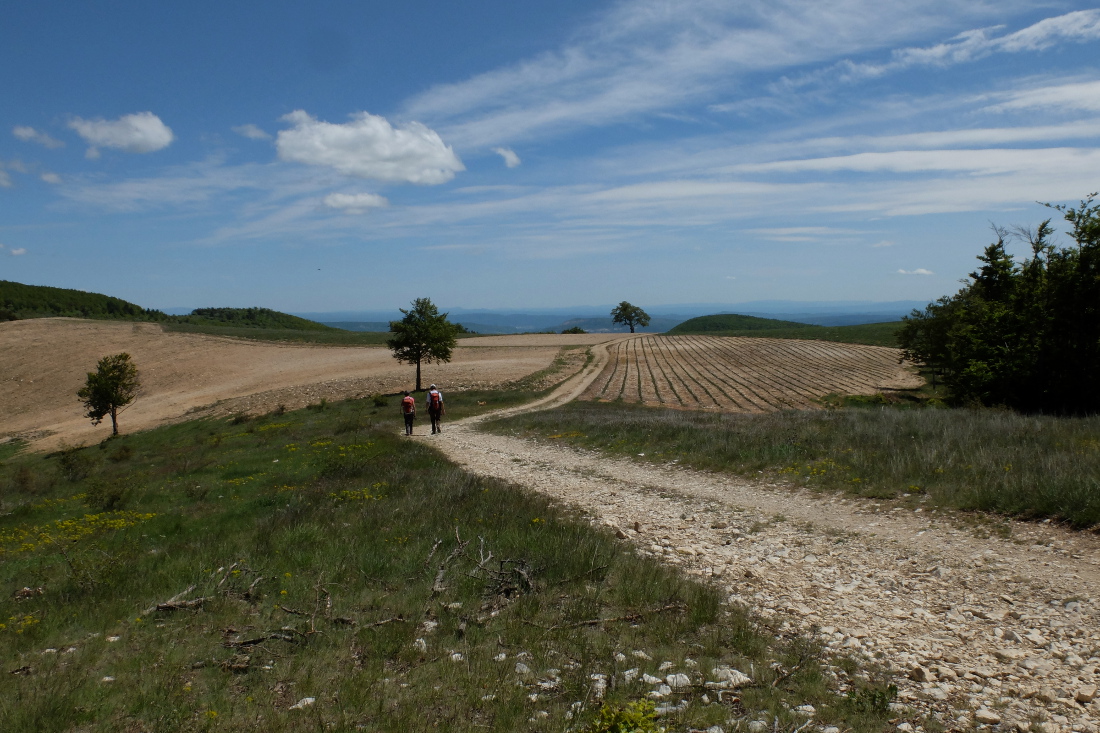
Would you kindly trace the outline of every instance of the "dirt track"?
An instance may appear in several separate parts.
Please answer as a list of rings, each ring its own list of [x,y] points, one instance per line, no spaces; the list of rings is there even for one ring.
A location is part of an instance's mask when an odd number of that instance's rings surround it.
[[[139,397],[119,419],[124,430],[145,429],[187,416],[269,411],[281,404],[292,410],[325,398],[332,400],[376,392],[389,393],[414,386],[415,369],[397,363],[385,347],[344,347],[278,344],[181,333],[166,333],[159,325],[52,318],[0,323],[0,440],[14,435],[32,440],[36,449],[50,449],[62,443],[82,444],[106,438],[110,426],[93,427],[84,416],[75,394],[99,357],[124,351],[130,353],[140,370],[144,386]],[[550,366],[562,345],[597,342],[611,336],[572,336],[536,335],[460,340],[451,363],[424,366],[423,378],[450,390],[494,387]]]
[[[594,521],[612,525],[621,539],[647,554],[725,587],[731,598],[786,627],[817,634],[834,654],[873,657],[896,671],[900,689],[897,714],[919,733],[923,714],[938,718],[948,730],[1003,730],[1096,733],[1100,728],[1100,608],[1100,535],[1066,530],[1050,523],[1007,522],[1011,536],[1000,537],[975,529],[962,514],[799,491],[772,483],[608,457],[597,452],[481,432],[476,424],[493,417],[555,406],[581,395],[595,379],[606,377],[607,349],[597,348],[595,362],[543,401],[449,425],[442,436],[421,436],[472,473],[501,478],[582,508]]]

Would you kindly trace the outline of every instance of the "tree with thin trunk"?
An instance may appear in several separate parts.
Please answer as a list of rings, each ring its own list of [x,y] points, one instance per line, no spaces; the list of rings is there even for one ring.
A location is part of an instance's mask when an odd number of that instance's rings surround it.
[[[416,391],[421,391],[421,363],[430,364],[434,362],[449,362],[456,343],[457,325],[448,321],[446,312],[441,314],[429,298],[418,298],[413,301],[411,310],[400,309],[404,316],[400,321],[390,321],[390,332],[394,335],[387,342],[387,346],[393,351],[393,355],[400,363],[416,364]]]
[[[113,435],[119,435],[117,416],[120,412],[134,400],[141,385],[138,371],[127,352],[104,357],[98,361],[96,371],[87,373],[86,384],[78,391],[77,395],[87,409],[86,416],[92,420],[92,424],[98,426],[108,414],[111,418]]]
[[[631,333],[635,333],[635,326],[644,327],[649,326],[650,320],[650,316],[641,308],[633,305],[626,301],[622,301],[619,305],[612,309],[611,314],[614,323],[628,326]]]

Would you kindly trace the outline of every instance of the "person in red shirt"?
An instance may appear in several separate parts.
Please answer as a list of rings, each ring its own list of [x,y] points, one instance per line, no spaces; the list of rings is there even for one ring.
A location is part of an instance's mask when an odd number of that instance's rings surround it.
[[[405,425],[405,433],[408,437],[413,434],[413,424],[415,417],[415,399],[411,396],[409,391],[404,391],[404,396],[402,400],[402,409]]]
[[[426,404],[432,425],[432,434],[441,433],[441,416],[446,413],[442,395],[434,383],[430,387],[426,397]]]

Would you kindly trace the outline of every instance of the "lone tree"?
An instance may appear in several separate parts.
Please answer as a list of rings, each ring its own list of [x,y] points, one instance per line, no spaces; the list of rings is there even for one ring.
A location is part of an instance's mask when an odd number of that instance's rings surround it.
[[[631,333],[635,333],[635,326],[644,327],[648,326],[650,322],[650,316],[643,310],[639,307],[633,305],[626,301],[622,301],[619,305],[612,309],[611,314],[614,323],[628,326]]]
[[[458,326],[448,321],[446,313],[440,314],[437,307],[427,298],[418,298],[413,301],[411,310],[400,309],[404,316],[401,321],[390,321],[390,332],[394,334],[387,342],[387,346],[393,351],[393,355],[399,362],[416,365],[416,391],[421,391],[421,363],[449,362],[456,342],[456,335],[459,330]]]
[[[92,419],[92,424],[98,426],[106,415],[110,415],[112,423],[113,435],[119,435],[117,417],[119,412],[133,401],[141,385],[137,369],[127,352],[104,357],[98,361],[96,371],[87,373],[86,384],[76,394],[87,409],[86,417]]]

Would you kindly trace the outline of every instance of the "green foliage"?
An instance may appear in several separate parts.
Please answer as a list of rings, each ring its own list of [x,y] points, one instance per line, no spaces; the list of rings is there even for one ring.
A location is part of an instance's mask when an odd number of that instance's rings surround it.
[[[163,320],[168,317],[159,311],[149,310],[119,298],[72,289],[28,285],[0,279],[0,320],[10,320],[39,317],[115,318],[133,320]]]
[[[906,357],[925,365],[941,377],[958,404],[1004,405],[1022,411],[1083,414],[1100,412],[1100,300],[1100,207],[1092,194],[1076,208],[1054,206],[1072,226],[1073,247],[1057,248],[1049,241],[1054,232],[1047,219],[1035,231],[994,229],[998,237],[978,258],[983,265],[970,275],[971,281],[954,296],[946,296],[907,317],[898,337]],[[1005,242],[1012,237],[1029,243],[1033,255],[1018,265],[1007,252]]]
[[[92,420],[93,425],[99,425],[105,416],[110,415],[112,422],[112,435],[118,435],[117,413],[134,400],[140,385],[139,373],[127,352],[100,358],[95,372],[88,372],[85,385],[77,393],[78,398],[82,401],[87,411],[85,416]]]
[[[251,307],[249,308],[202,308],[194,309],[189,316],[184,316],[173,319],[177,322],[199,325],[208,325],[258,329],[276,329],[329,332],[338,330],[320,323],[266,308]]]
[[[387,346],[393,351],[393,355],[399,362],[416,365],[416,390],[421,390],[421,363],[449,362],[456,343],[457,331],[454,324],[449,321],[446,313],[441,314],[429,298],[418,298],[413,301],[411,310],[400,309],[404,316],[401,321],[391,321],[390,330],[393,335],[387,342]]]
[[[807,324],[797,322],[735,314],[719,314],[693,318],[683,322],[665,333],[672,335],[677,334],[703,334],[713,332],[736,331],[751,331],[784,328],[806,328]]]
[[[600,709],[595,720],[588,726],[582,729],[583,733],[659,733],[665,729],[658,726],[655,704],[649,700],[641,700],[622,706],[610,705],[606,704]]]
[[[649,325],[650,321],[650,316],[641,308],[633,305],[626,301],[622,301],[619,305],[613,308],[611,312],[613,323],[627,326],[633,334],[635,331],[635,327],[645,327]]]
[[[579,326],[573,326],[573,327],[565,329],[560,332],[563,334],[585,334],[588,332]]]

